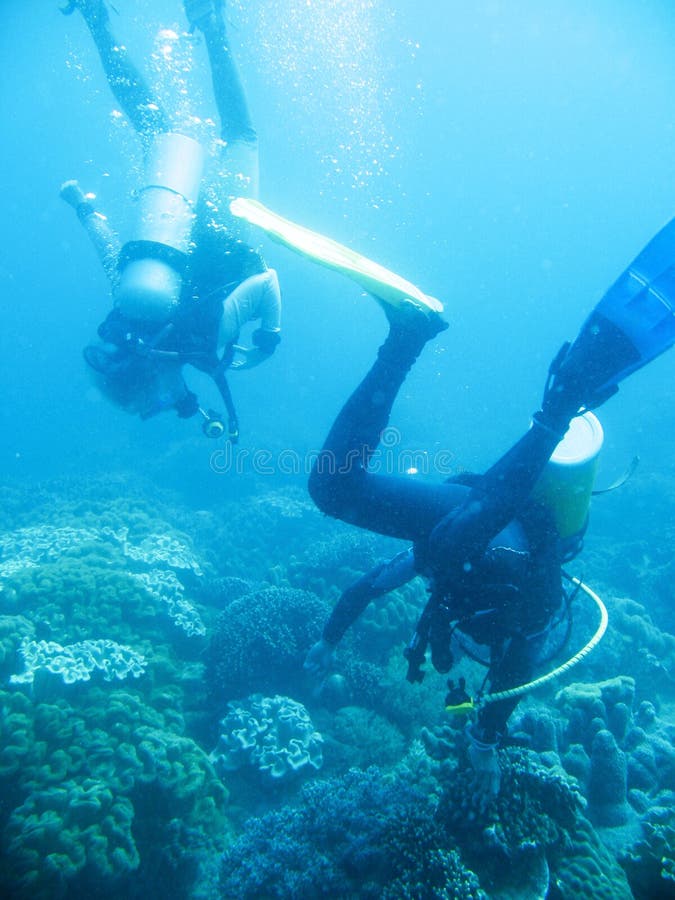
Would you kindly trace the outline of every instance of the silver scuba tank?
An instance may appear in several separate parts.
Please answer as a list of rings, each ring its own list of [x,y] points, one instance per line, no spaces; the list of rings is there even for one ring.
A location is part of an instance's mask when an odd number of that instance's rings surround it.
[[[180,300],[182,285],[181,271],[187,258],[204,165],[205,149],[194,139],[174,132],[156,135],[146,157],[146,179],[138,199],[138,212],[131,239],[122,250],[120,280],[115,293],[115,304],[126,317],[160,323],[166,321],[175,310]]]

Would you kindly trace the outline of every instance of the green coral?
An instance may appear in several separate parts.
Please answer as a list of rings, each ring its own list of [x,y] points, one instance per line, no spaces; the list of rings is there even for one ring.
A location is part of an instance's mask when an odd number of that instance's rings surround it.
[[[607,848],[603,844],[589,821],[581,816],[577,816],[573,828],[568,830],[565,843],[554,856],[552,867],[553,871],[550,897],[554,900],[585,900],[590,897],[599,900],[633,900],[633,896],[624,872]]]
[[[147,877],[143,873],[171,869],[178,884],[188,876],[180,867],[195,864],[186,851],[179,867],[164,856],[162,834],[169,834],[177,817],[200,837],[201,844],[213,851],[222,846],[227,830],[226,793],[205,754],[184,732],[182,717],[174,710],[180,694],[166,689],[154,697],[156,709],[149,706],[135,693],[88,687],[79,694],[77,707],[61,698],[51,703],[34,701],[20,693],[0,692],[1,722],[0,784],[5,802],[6,815],[1,820],[5,848],[0,875],[16,896],[58,896],[60,891],[83,892],[93,879],[102,895],[127,878]]]
[[[4,681],[18,668],[20,660],[20,649],[23,639],[27,640],[33,637],[35,630],[33,623],[24,616],[18,616],[0,615],[0,677]]]
[[[137,634],[148,621],[155,626],[158,603],[133,576],[124,570],[125,562],[119,551],[106,545],[84,545],[76,551],[57,560],[18,572],[8,580],[8,588],[16,592],[18,605],[24,616],[39,621],[64,643],[72,643],[96,636],[96,629],[123,642]]]
[[[47,899],[63,893],[65,885],[75,883],[80,872],[87,871],[106,881],[121,879],[139,867],[140,859],[132,833],[134,810],[130,798],[115,796],[106,783],[93,779],[71,780],[33,792],[11,815],[6,830],[7,854],[12,859],[10,882],[17,894]]]

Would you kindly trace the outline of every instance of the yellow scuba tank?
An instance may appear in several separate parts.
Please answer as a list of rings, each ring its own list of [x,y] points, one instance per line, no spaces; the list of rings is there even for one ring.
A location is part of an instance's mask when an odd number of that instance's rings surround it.
[[[604,437],[602,426],[596,416],[589,411],[571,421],[569,429],[554,451],[533,491],[533,498],[551,510],[560,538],[568,538],[582,531],[586,523],[598,464],[598,460]]]
[[[203,147],[193,139],[176,132],[156,135],[146,157],[145,182],[138,199],[138,214],[131,238],[120,254],[120,280],[115,293],[115,304],[125,316],[133,319],[159,323],[166,321],[175,310],[180,300],[182,285],[182,269],[187,258],[204,164],[205,153]]]

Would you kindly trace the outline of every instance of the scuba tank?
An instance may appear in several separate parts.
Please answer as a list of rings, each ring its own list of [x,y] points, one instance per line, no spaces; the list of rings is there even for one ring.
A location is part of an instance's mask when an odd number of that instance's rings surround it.
[[[554,451],[532,492],[533,499],[550,509],[561,539],[569,538],[583,531],[586,524],[601,449],[604,437],[602,426],[596,416],[589,411],[572,419],[569,429]]]
[[[146,160],[145,185],[140,192],[138,214],[132,238],[122,249],[119,262],[120,280],[115,293],[115,305],[123,315],[133,320],[163,323],[175,312],[181,297],[183,272],[186,264],[204,164],[205,153],[203,147],[193,139],[177,133],[164,133],[155,136]]]

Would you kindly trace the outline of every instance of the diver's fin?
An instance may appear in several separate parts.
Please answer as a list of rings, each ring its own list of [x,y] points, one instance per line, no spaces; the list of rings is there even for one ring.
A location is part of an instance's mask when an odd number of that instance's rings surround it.
[[[281,217],[258,201],[246,198],[236,198],[230,204],[230,209],[233,214],[264,230],[269,236],[295,251],[320,264],[346,275],[367,291],[385,303],[396,306],[410,301],[425,312],[443,312],[443,306],[440,301],[424,293],[405,279],[368,258],[329,238]]]
[[[557,370],[553,372],[552,390],[547,389],[546,403],[553,407],[562,405],[567,415],[573,407],[597,408],[617,390],[620,382],[670,348],[675,342],[675,218],[653,238],[607,291],[588,316],[574,342],[563,349],[555,362]]]
[[[606,386],[616,384],[670,348],[675,342],[675,218],[654,237],[608,290],[596,306],[584,328],[600,337],[602,332],[620,337],[617,347],[606,346],[614,355],[612,377],[608,379]]]

